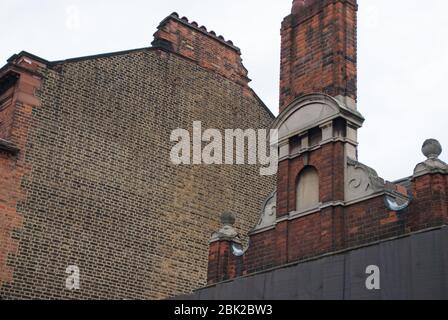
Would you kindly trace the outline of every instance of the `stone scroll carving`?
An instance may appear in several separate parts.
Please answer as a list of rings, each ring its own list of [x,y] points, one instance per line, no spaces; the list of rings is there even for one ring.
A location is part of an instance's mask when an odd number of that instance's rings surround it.
[[[363,198],[368,196],[385,190],[385,183],[383,179],[378,176],[377,172],[373,169],[357,161],[352,159],[348,159],[347,164],[346,189],[346,201],[351,201]]]
[[[250,232],[254,232],[271,227],[275,225],[277,217],[276,214],[276,207],[277,195],[276,191],[272,193],[271,193],[265,201],[262,207],[260,218],[257,224],[253,230]]]

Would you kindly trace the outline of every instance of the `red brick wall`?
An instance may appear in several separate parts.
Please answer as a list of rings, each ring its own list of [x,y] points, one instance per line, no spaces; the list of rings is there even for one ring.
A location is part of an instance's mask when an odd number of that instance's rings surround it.
[[[208,274],[208,279],[215,279],[218,281],[222,281],[227,280],[225,279],[231,275],[228,269],[232,265],[229,261],[230,251],[230,244],[227,240],[222,242],[215,242],[210,245],[209,255]]]
[[[357,28],[357,7],[356,0],[323,0],[310,2],[307,6],[296,8],[295,13],[285,18],[282,27],[280,97],[280,112],[296,98],[304,94],[315,92],[320,92],[335,96],[341,95],[350,97],[356,100],[357,92],[356,84],[357,80],[356,48],[357,42],[356,36]]]
[[[27,139],[33,108],[38,106],[40,102],[34,95],[35,91],[40,87],[41,80],[30,72],[27,72],[25,68],[33,68],[36,66],[31,64],[22,62],[18,62],[18,66],[12,66],[0,74],[0,78],[3,79],[8,76],[10,69],[14,69],[14,73],[20,75],[16,84],[11,88],[6,90],[2,97],[11,97],[10,103],[0,114],[0,138],[4,139],[12,143],[22,150],[17,156],[5,151],[0,151],[0,184],[1,188],[0,197],[0,288],[3,283],[13,282],[13,269],[9,264],[9,260],[11,256],[18,253],[18,242],[15,236],[20,230],[23,224],[23,216],[17,212],[17,208],[25,199],[25,193],[22,188],[23,178],[30,170],[30,166],[25,161]]]
[[[383,195],[375,198],[364,201],[345,208],[344,216],[345,222],[345,242],[344,247],[351,247],[401,235],[405,233],[405,220],[409,217],[404,213],[399,213],[388,210],[385,205]]]
[[[329,207],[321,212],[291,221],[284,221],[277,224],[275,230],[268,231],[251,236],[249,249],[244,258],[244,273],[251,273],[299,259],[330,251],[337,246],[342,247],[343,226],[340,220],[343,213],[341,208]],[[301,171],[308,165],[316,168],[319,174],[320,202],[330,202],[344,199],[344,147],[342,142],[327,144],[308,154],[307,164],[303,156],[290,160],[282,161],[279,165],[277,188],[277,217],[285,216],[296,208],[296,187],[297,179]],[[219,257],[214,254],[209,262],[209,268],[219,262],[213,261]],[[216,277],[209,273],[209,282],[216,282]],[[224,276],[219,272],[219,280],[230,275]]]
[[[411,218],[407,225],[408,231],[413,231],[436,226],[444,223],[448,224],[448,175],[435,174],[433,175],[426,175],[416,178],[413,182],[413,205],[411,208]]]
[[[293,159],[280,162],[277,178],[277,218],[286,218],[288,214],[296,210],[296,190],[297,178],[306,165],[315,167],[319,175],[320,202],[324,204],[323,209],[305,216],[279,222],[274,229],[260,233],[251,236],[249,249],[244,257],[244,273],[251,273],[287,263],[349,248],[359,246],[429,228],[441,226],[448,223],[448,176],[440,174],[429,174],[413,179],[411,184],[412,200],[409,207],[399,212],[390,211],[386,206],[384,193],[351,205],[344,204],[345,168],[344,144],[340,141],[323,145],[318,149]],[[313,92],[322,92],[334,96],[341,95],[348,96],[356,100],[356,16],[357,6],[355,0],[318,0],[314,1],[295,1],[292,15],[286,18],[282,27],[281,87],[281,112],[293,100],[301,95]],[[405,189],[388,183],[387,188]],[[209,278],[209,282],[216,282],[217,278]],[[227,259],[231,266],[234,260]],[[229,273],[227,278],[234,275]]]
[[[337,204],[332,201],[344,200],[344,147],[342,142],[329,143],[308,154],[308,165],[312,165],[318,170],[320,183],[320,202],[331,205],[318,211],[301,217],[279,222],[274,229],[252,235],[250,239],[250,246],[244,257],[244,267],[241,273],[229,272],[225,275],[220,274],[220,279],[252,273],[288,263],[341,250],[368,244],[378,241],[408,234],[408,233],[444,225],[448,223],[448,176],[440,174],[428,174],[414,179],[411,185],[412,199],[409,207],[399,212],[390,211],[386,206],[384,194],[350,205]],[[305,165],[306,158],[302,155],[294,159],[282,161],[278,175],[277,218],[286,216],[295,209],[297,177]],[[228,267],[220,270],[235,270],[235,260],[227,258]],[[218,279],[209,274],[209,283],[215,283]]]
[[[20,186],[21,178],[23,174],[21,173],[22,169],[20,164],[16,164],[9,155],[0,151],[0,183],[2,187],[2,191],[0,194],[0,285],[5,282],[10,282],[13,278],[13,271],[8,264],[8,256],[17,252],[17,241],[13,240],[13,232],[20,228],[22,224],[22,217],[16,213],[16,206],[21,197]]]
[[[14,85],[0,95],[0,138],[5,140],[9,139],[12,125],[14,106],[13,108],[14,89]]]
[[[316,168],[319,174],[320,196],[320,202],[326,202],[344,200],[344,146],[342,142],[338,142],[331,144],[326,144],[321,148],[310,153],[308,159],[308,165]],[[296,193],[295,193],[297,178],[305,166],[304,157],[299,157],[292,160],[288,160],[282,161],[279,165],[279,169],[277,177],[278,180],[277,185],[278,189],[277,202],[277,215],[281,217],[296,209]]]
[[[198,27],[198,24],[194,22],[189,22],[186,17],[179,19],[178,15],[174,13],[164,20],[160,25],[155,35],[153,45],[157,47],[164,47],[170,51],[190,59],[205,68],[217,73],[246,87],[250,80],[247,77],[248,72],[242,64],[241,53],[239,49],[233,45],[232,41],[226,41],[222,36],[218,36],[212,31],[208,32],[205,27]]]
[[[275,233],[281,232],[281,223],[275,230],[271,230],[261,233],[250,236],[250,246],[249,251],[244,257],[245,268],[244,269],[247,273],[251,273],[271,267],[278,265],[281,256],[281,252],[282,244],[276,244],[277,239],[281,239],[281,237],[277,237]],[[263,250],[255,250],[253,255],[251,248],[263,248]]]

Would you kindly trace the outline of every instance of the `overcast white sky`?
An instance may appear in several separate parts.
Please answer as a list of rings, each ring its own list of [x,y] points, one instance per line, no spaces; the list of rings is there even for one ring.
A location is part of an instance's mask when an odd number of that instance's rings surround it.
[[[424,159],[419,149],[426,138],[438,138],[447,151],[440,157],[446,161],[448,149],[448,102],[445,98],[448,82],[448,0],[358,0],[359,5],[358,54],[358,108],[367,120],[360,132],[359,160],[374,168],[388,181],[411,175],[415,165]],[[280,44],[279,30],[282,19],[290,12],[292,0],[174,0],[168,1],[146,0],[0,0],[0,65],[13,54],[25,50],[48,60],[56,60],[86,55],[103,53],[150,46],[157,25],[166,16],[175,11],[231,40],[242,49],[244,63],[253,81],[251,85],[273,112],[278,114],[278,91]]]

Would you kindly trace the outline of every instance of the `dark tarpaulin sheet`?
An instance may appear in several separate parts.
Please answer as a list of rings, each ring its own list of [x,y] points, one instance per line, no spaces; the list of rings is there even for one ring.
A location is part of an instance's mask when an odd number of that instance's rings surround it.
[[[181,297],[185,299],[216,300],[318,300],[329,299],[333,300],[352,299],[382,300],[395,299],[448,299],[448,228],[425,232],[338,254],[256,275],[238,279],[209,288],[198,290],[192,296]],[[380,290],[367,290],[366,281],[369,275],[366,271],[367,267],[372,265],[378,266],[380,271]]]

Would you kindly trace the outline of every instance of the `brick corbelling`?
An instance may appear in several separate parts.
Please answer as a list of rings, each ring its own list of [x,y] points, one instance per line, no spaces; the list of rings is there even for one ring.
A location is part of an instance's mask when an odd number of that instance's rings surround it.
[[[250,81],[247,70],[243,65],[239,48],[235,47],[231,41],[226,42],[222,36],[218,36],[212,31],[208,32],[204,27],[200,27],[194,22],[190,23],[187,18],[180,19],[176,12],[169,16],[159,25],[158,30],[154,35],[153,47],[160,48],[176,53],[197,63],[203,67],[219,74],[243,86],[247,87]]]

